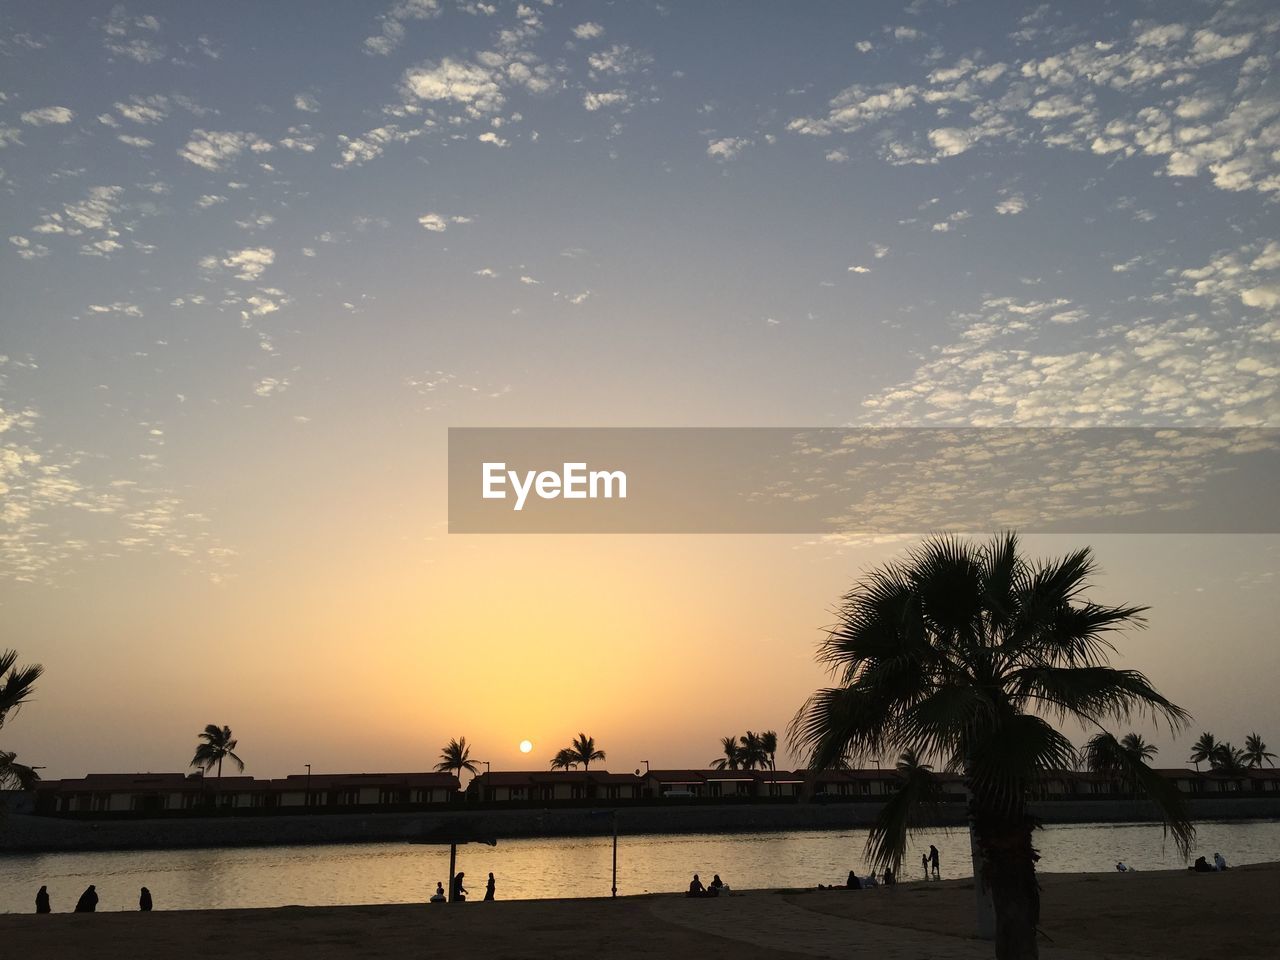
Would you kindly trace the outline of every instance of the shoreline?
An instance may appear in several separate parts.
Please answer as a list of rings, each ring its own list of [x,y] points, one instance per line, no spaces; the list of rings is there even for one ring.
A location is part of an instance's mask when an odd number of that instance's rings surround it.
[[[613,832],[613,817],[600,814],[615,811],[621,836],[859,829],[870,827],[881,806],[875,803],[836,804],[705,804],[681,807],[603,807],[427,810],[401,813],[358,813],[155,819],[78,819],[12,814],[0,821],[0,855],[19,854],[224,848],[438,840],[458,831],[501,839],[606,836]],[[1128,800],[1037,802],[1031,808],[1045,825],[1077,823],[1158,823],[1148,805]],[[1194,821],[1280,820],[1280,796],[1273,798],[1197,799],[1190,801]],[[930,826],[955,827],[965,823],[966,807],[958,803]]]
[[[923,956],[964,960],[990,957],[992,945],[972,938],[973,880],[907,883],[864,891],[800,889],[736,891],[731,897],[691,900],[677,893],[577,899],[503,901],[452,905],[404,904],[108,913],[91,915],[0,915],[0,938],[18,956],[95,956],[106,960],[194,955],[212,958],[252,955],[271,960],[310,960],[352,956],[419,957],[426,950],[453,957],[581,956],[589,952],[622,960],[659,955],[695,955],[712,959],[786,960],[797,957],[848,955],[851,945],[886,960]],[[1253,960],[1272,956],[1280,935],[1280,918],[1271,907],[1272,893],[1280,884],[1280,862],[1240,866],[1220,875],[1183,872],[1043,874],[1042,955],[1048,960],[1143,957],[1183,960],[1225,956]]]

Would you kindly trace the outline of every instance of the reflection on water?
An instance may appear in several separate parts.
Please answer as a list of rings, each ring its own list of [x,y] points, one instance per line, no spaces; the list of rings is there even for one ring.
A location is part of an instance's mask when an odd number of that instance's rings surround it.
[[[424,901],[448,873],[448,848],[389,843],[372,844],[4,856],[0,861],[0,912],[32,912],[38,886],[48,885],[55,912],[69,911],[86,885],[96,883],[102,911],[135,910],[140,886],[150,887],[157,910]],[[626,838],[624,817],[618,855],[619,894],[682,890],[696,871],[707,881],[716,872],[734,888],[793,887],[842,882],[850,868],[864,874],[866,830],[636,836]],[[482,897],[488,871],[496,873],[499,899],[608,896],[611,883],[611,839],[597,837],[501,840],[496,848],[479,845],[459,847],[459,864],[473,899]],[[1157,824],[1077,824],[1050,826],[1037,834],[1043,872],[1110,871],[1118,858],[1140,869],[1170,869],[1183,865]],[[1220,851],[1233,864],[1280,859],[1280,821],[1199,823],[1196,854]],[[925,831],[912,838],[902,875],[907,880],[921,877],[919,855],[931,842],[939,847],[944,878],[971,875],[966,832]]]

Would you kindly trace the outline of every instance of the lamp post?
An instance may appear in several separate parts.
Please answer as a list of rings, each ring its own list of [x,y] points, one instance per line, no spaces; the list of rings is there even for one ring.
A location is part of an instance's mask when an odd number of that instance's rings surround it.
[[[311,763],[304,764],[307,772],[306,777],[306,782],[304,802],[304,809],[309,810],[311,803],[311,793],[310,789],[311,777]]]

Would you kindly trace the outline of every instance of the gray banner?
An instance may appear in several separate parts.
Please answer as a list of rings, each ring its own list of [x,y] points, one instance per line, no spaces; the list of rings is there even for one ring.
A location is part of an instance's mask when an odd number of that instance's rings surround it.
[[[1280,431],[1267,429],[1171,429],[1105,428],[1074,429],[616,428],[450,428],[449,433],[449,528],[451,533],[694,533],[903,534],[939,530],[982,532],[1011,527],[1025,532],[1102,533],[1280,533]]]

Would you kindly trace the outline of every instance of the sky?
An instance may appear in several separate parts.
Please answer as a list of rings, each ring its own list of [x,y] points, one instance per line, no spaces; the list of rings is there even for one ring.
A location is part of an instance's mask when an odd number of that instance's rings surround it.
[[[515,745],[531,738],[538,766],[580,730],[595,736],[613,770],[706,764],[724,735],[785,726],[825,675],[812,659],[835,602],[861,572],[909,547],[909,537],[449,535],[445,440],[449,426],[1280,426],[1280,84],[1280,12],[1266,2],[1003,4],[949,0],[884,3],[281,2],[0,4],[0,643],[47,667],[36,699],[5,725],[3,745],[50,776],[184,769],[205,723],[231,724],[251,774],[424,769],[454,735],[496,767],[525,767]],[[1275,634],[1280,537],[1261,536],[1091,536],[1101,563],[1095,599],[1152,605],[1148,629],[1124,638],[1120,654],[1197,717],[1189,736],[1145,729],[1175,766],[1201,728],[1238,743],[1252,730],[1280,743]],[[1028,537],[1033,554],[1063,554],[1082,537]]]

